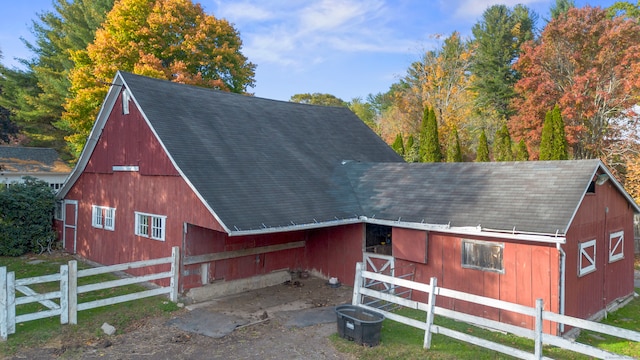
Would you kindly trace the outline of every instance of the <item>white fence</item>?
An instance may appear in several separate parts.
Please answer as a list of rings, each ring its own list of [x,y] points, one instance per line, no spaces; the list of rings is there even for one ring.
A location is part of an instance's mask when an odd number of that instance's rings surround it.
[[[436,278],[432,278],[429,284],[421,283],[363,270],[363,263],[357,263],[352,304],[371,310],[379,312],[388,318],[420,329],[425,330],[424,348],[431,348],[431,334],[440,334],[522,359],[549,359],[543,356],[543,345],[550,345],[602,359],[632,359],[634,358],[616,354],[560,337],[543,333],[543,324],[545,320],[606,334],[633,341],[640,342],[640,333],[595,322],[544,311],[542,299],[537,299],[535,308],[438,287]],[[535,329],[530,329],[504,323],[436,306],[437,298],[441,296],[457,299],[473,303],[492,307],[530,316],[535,319]],[[534,348],[532,353],[476,337],[437,325],[433,323],[434,315],[437,315],[483,327],[486,327],[534,340]],[[419,321],[361,303],[364,295],[413,309],[426,311],[426,321]],[[376,290],[362,286],[371,280],[386,283],[392,288],[400,287],[428,293],[428,304],[397,296],[385,290]]]
[[[59,316],[61,324],[77,324],[77,311],[85,310],[163,294],[168,294],[171,301],[177,301],[178,291],[179,259],[179,247],[174,247],[170,257],[78,270],[76,261],[72,260],[66,265],[60,265],[60,273],[48,275],[21,279],[15,279],[15,272],[7,272],[6,267],[0,267],[0,340],[6,340],[8,335],[15,333],[17,323]],[[78,304],[78,295],[83,293],[156,280],[170,278],[170,285],[123,295],[86,302]],[[152,266],[162,264],[171,264],[170,271],[152,274],[78,286],[78,278],[96,275]],[[41,304],[49,310],[19,315],[16,315],[16,306],[36,302]],[[41,283],[59,282],[59,290],[39,294],[28,286]],[[16,297],[16,292],[22,293],[23,296]],[[59,298],[59,303],[52,301]]]

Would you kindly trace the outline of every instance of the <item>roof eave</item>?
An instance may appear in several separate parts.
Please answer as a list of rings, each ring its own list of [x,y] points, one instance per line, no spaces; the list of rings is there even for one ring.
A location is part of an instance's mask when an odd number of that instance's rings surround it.
[[[483,229],[482,227],[452,227],[447,224],[434,224],[422,223],[406,222],[390,220],[383,220],[364,217],[360,217],[364,222],[374,224],[398,227],[402,228],[453,234],[462,235],[488,237],[500,239],[528,242],[550,243],[557,244],[566,244],[566,237],[560,234],[532,233],[513,233],[494,230]]]
[[[361,218],[356,217],[354,218],[333,220],[333,221],[318,222],[306,224],[298,224],[289,226],[269,227],[259,229],[243,230],[234,230],[227,233],[230,237],[254,235],[260,235],[284,232],[300,231],[305,230],[310,230],[345,225],[363,223]]]

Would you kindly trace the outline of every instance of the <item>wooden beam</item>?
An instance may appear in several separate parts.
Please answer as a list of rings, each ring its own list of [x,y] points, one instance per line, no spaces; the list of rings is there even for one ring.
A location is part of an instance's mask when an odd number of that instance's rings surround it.
[[[294,242],[258,247],[251,248],[233,251],[206,254],[202,255],[184,257],[184,265],[190,265],[214,261],[241,257],[285,250],[305,247],[305,241],[297,241],[299,242]]]

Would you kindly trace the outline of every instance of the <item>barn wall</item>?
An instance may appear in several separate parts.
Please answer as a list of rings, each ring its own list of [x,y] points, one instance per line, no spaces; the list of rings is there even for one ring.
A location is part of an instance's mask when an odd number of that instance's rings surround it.
[[[352,224],[335,227],[312,230],[308,232],[307,243],[305,251],[305,268],[319,273],[326,277],[337,277],[339,281],[349,286],[353,286],[355,275],[355,263],[363,261],[363,248],[365,232],[365,224]]]
[[[189,224],[185,239],[184,256],[192,256],[228,252],[306,240],[306,233],[302,231],[248,236],[230,237],[225,233]],[[210,283],[219,280],[229,281],[261,275],[280,270],[301,270],[304,256],[304,248],[296,248],[264,253],[256,255],[244,256],[221,260],[208,262],[208,272],[207,277]],[[185,266],[183,273],[183,291],[203,285],[201,273],[202,269],[200,264]]]
[[[617,299],[631,295],[634,291],[633,278],[634,245],[633,212],[631,206],[610,181],[597,187],[594,194],[587,194],[579,208],[567,234],[567,244],[562,246],[567,255],[566,270],[566,315],[584,318],[595,316]],[[578,275],[579,259],[579,243],[596,239],[596,270],[582,276]],[[618,231],[624,231],[624,259],[609,263],[609,234]]]
[[[132,102],[129,115],[122,115],[119,99],[113,110],[86,168],[66,196],[66,200],[78,200],[77,254],[104,265],[170,256],[172,246],[181,246],[183,239],[183,224],[186,222],[218,230],[223,229],[179,174]],[[134,235],[135,211],[166,216],[165,242]],[[92,205],[112,207],[116,209],[115,222],[115,231],[94,228],[91,224]],[[112,171],[112,166],[139,166],[139,171]],[[67,251],[72,251],[72,244],[67,241]]]
[[[558,255],[554,245],[497,240],[485,237],[463,237],[467,239],[498,242],[504,244],[503,255],[504,273],[465,268],[462,267],[462,237],[450,234],[431,232],[425,235],[425,231],[394,228],[392,239],[396,261],[396,267],[402,273],[415,272],[414,281],[429,283],[431,277],[438,278],[438,286],[533,307],[537,298],[543,298],[546,310],[559,311],[558,290]],[[528,317],[513,313],[449,298],[439,297],[436,305],[511,324],[533,328],[535,322]],[[406,239],[423,239],[427,235],[427,262],[398,258],[396,243],[405,243]],[[416,300],[426,301],[426,294],[414,291],[413,295]],[[544,330],[550,333],[555,331],[555,325],[547,322]],[[416,258],[416,254],[410,256]]]

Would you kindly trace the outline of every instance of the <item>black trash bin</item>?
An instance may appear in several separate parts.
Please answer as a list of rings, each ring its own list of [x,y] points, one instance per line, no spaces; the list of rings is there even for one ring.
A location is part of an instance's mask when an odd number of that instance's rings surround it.
[[[356,342],[358,344],[368,346],[375,346],[379,344],[380,340],[380,335],[382,324],[384,317],[382,314],[352,305],[341,305],[336,307],[338,333],[340,337]]]

